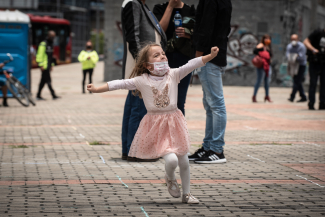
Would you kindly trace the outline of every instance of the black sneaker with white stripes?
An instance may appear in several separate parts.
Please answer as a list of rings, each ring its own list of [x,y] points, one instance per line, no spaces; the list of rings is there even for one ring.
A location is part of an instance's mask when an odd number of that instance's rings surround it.
[[[196,151],[193,155],[188,156],[188,157],[190,161],[194,161],[200,158],[204,157],[207,152],[207,150],[206,152],[202,146],[201,148]]]
[[[220,154],[218,154],[210,150],[206,153],[206,155],[201,158],[198,159],[194,161],[195,163],[202,164],[211,164],[226,163],[227,161],[223,153],[223,152]]]

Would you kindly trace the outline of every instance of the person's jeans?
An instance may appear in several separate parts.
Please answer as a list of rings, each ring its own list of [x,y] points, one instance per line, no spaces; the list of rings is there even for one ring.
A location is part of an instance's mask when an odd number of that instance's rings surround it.
[[[325,103],[325,66],[320,64],[314,63],[310,63],[309,68],[310,81],[309,92],[309,105],[312,106],[314,105],[315,101],[315,97],[317,85],[318,77],[320,77],[320,86],[319,97],[320,103]]]
[[[127,96],[124,108],[123,120],[122,125],[122,153],[124,154],[128,154],[134,137],[136,132],[143,117],[146,115],[147,111],[143,101],[143,99],[141,99],[137,96],[134,96],[130,90]]]
[[[265,96],[269,96],[269,79],[270,78],[266,77],[266,74],[263,68],[257,68],[257,78],[254,88],[254,95],[255,97],[257,93],[261,83],[262,79],[264,78],[265,95]]]
[[[218,153],[223,153],[223,146],[225,145],[224,138],[226,126],[227,118],[226,110],[223,93],[223,89],[222,76],[224,73],[224,68],[208,62],[205,66],[202,67],[200,72],[197,72],[202,85],[203,93],[203,104],[206,111],[206,122],[205,137],[203,140],[203,147],[205,151],[211,150]]]
[[[182,112],[185,117],[185,105],[187,93],[192,74],[193,73],[191,73],[182,79],[178,85],[178,97],[177,106]],[[168,59],[168,63],[171,69],[172,68],[178,68],[186,64],[187,64],[190,59],[190,58],[186,56],[181,53],[177,52],[167,52],[166,55]]]
[[[292,100],[294,100],[295,96],[297,92],[298,90],[300,95],[300,96],[303,100],[307,99],[307,98],[304,91],[303,84],[302,84],[304,79],[304,75],[306,68],[306,66],[304,65],[300,65],[299,68],[297,75],[296,74],[293,78],[293,87],[292,92],[290,98]]]

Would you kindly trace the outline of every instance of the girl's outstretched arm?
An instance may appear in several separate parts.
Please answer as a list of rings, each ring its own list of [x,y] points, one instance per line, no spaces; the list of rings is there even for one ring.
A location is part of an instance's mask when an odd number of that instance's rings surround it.
[[[92,92],[95,93],[100,93],[109,91],[109,87],[107,83],[106,84],[99,87],[95,87],[94,84],[88,84],[87,86],[87,90]]]
[[[217,56],[219,49],[218,47],[213,47],[211,48],[211,52],[209,55],[201,56],[191,60],[186,64],[185,65],[180,67],[178,73],[179,73],[179,77],[180,81],[182,79],[191,72],[197,68],[199,68],[203,66]]]

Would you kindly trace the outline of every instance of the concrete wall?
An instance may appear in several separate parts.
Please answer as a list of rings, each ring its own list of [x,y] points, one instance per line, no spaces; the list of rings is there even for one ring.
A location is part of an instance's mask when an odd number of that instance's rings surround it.
[[[227,71],[224,77],[224,85],[253,85],[256,78],[255,68],[251,64],[251,60],[254,56],[252,50],[260,40],[261,36],[266,33],[270,34],[272,38],[272,48],[274,53],[273,64],[272,85],[277,86],[291,86],[291,79],[286,73],[284,61],[284,54],[286,46],[289,43],[291,34],[296,33],[303,39],[310,34],[311,0],[297,0],[291,1],[283,0],[263,1],[241,0],[232,0],[233,5],[232,28],[228,45],[228,62]],[[121,79],[122,75],[120,64],[122,64],[121,60],[123,55],[123,42],[121,33],[117,23],[120,21],[120,14],[122,1],[107,0],[105,6],[105,40],[106,44],[105,55],[105,67],[104,80]],[[325,8],[320,6],[316,9],[318,13],[316,25],[325,29]],[[166,2],[159,0],[147,0],[147,5],[151,10],[155,4]],[[197,5],[198,0],[189,0],[184,3]]]

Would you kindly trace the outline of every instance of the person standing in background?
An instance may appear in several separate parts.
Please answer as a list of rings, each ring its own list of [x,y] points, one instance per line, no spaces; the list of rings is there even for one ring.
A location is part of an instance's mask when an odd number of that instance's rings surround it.
[[[38,48],[37,54],[36,57],[36,61],[42,72],[41,79],[36,99],[39,100],[45,100],[45,99],[41,97],[41,92],[45,84],[47,84],[51,93],[53,100],[60,98],[60,97],[56,95],[52,87],[51,83],[51,79],[50,72],[54,71],[53,70],[53,67],[55,60],[53,57],[53,42],[56,36],[56,34],[54,31],[50,30],[46,39],[46,40],[41,42]]]
[[[190,6],[184,3],[180,0],[171,0],[162,4],[158,4],[154,6],[153,12],[159,21],[162,28],[166,34],[168,43],[166,54],[170,68],[178,68],[183,65],[184,65],[194,56],[191,52],[185,53],[185,52],[181,52],[185,46],[193,47],[191,40],[193,32],[193,29],[178,27],[175,31],[175,25],[173,20],[177,10],[184,20],[184,17],[191,18],[195,18],[195,9],[194,5]],[[190,72],[186,77],[182,79],[178,85],[178,99],[177,106],[182,112],[185,117],[185,105],[188,88],[191,78],[192,74]],[[181,43],[183,46],[177,50],[173,43]],[[175,38],[177,34],[178,38]],[[187,52],[187,50],[189,49],[185,48]]]
[[[314,106],[315,102],[315,97],[318,79],[318,77],[320,78],[319,105],[319,110],[325,110],[325,29],[317,29],[312,33],[303,41],[308,50],[307,55],[308,55],[309,69],[310,80],[309,93],[309,102],[308,104],[309,110],[315,110]]]
[[[128,79],[135,65],[138,53],[143,45],[147,42],[155,42],[160,45],[165,51],[167,43],[166,36],[157,19],[149,9],[145,3],[145,0],[124,0],[121,13],[122,28],[124,47],[123,65],[122,69],[124,79]],[[159,159],[140,159],[133,157],[127,157],[136,132],[142,119],[147,112],[143,100],[138,96],[134,96],[130,90],[125,101],[122,126],[122,159],[130,161],[155,161]]]
[[[272,102],[269,95],[269,79],[271,67],[270,64],[272,56],[271,41],[271,37],[267,34],[266,34],[262,37],[261,41],[256,47],[253,52],[255,54],[260,56],[263,60],[263,65],[261,68],[257,68],[257,79],[254,88],[254,93],[252,99],[252,100],[255,104],[257,102],[256,97],[261,82],[264,77],[265,96],[264,101]]]
[[[194,42],[196,50],[196,57],[208,54],[211,47],[217,46],[219,49],[219,54],[198,71],[198,75],[202,85],[203,93],[203,104],[206,111],[206,122],[205,137],[203,140],[202,148],[198,149],[193,155],[189,156],[189,160],[192,160],[196,163],[204,163],[208,164],[225,163],[226,159],[224,155],[224,147],[225,143],[224,138],[227,120],[227,116],[223,92],[222,76],[225,72],[225,68],[227,64],[227,50],[228,36],[231,30],[231,23],[232,5],[231,0],[200,0],[197,8],[196,19],[196,23],[194,31]]]
[[[306,102],[307,100],[302,83],[303,83],[304,78],[304,74],[306,70],[307,57],[306,56],[306,49],[305,45],[301,42],[300,42],[297,34],[293,34],[291,37],[291,43],[287,45],[286,52],[286,56],[288,60],[288,73],[293,76],[293,87],[292,92],[289,99],[287,99],[291,102],[293,102],[297,91],[300,91],[299,92],[301,99],[296,102]]]
[[[78,57],[78,61],[82,63],[83,76],[82,85],[82,93],[85,93],[85,82],[87,74],[89,74],[89,84],[92,83],[92,77],[93,71],[99,59],[97,52],[94,50],[93,49],[91,40],[86,43],[86,50],[81,51],[81,52]]]

